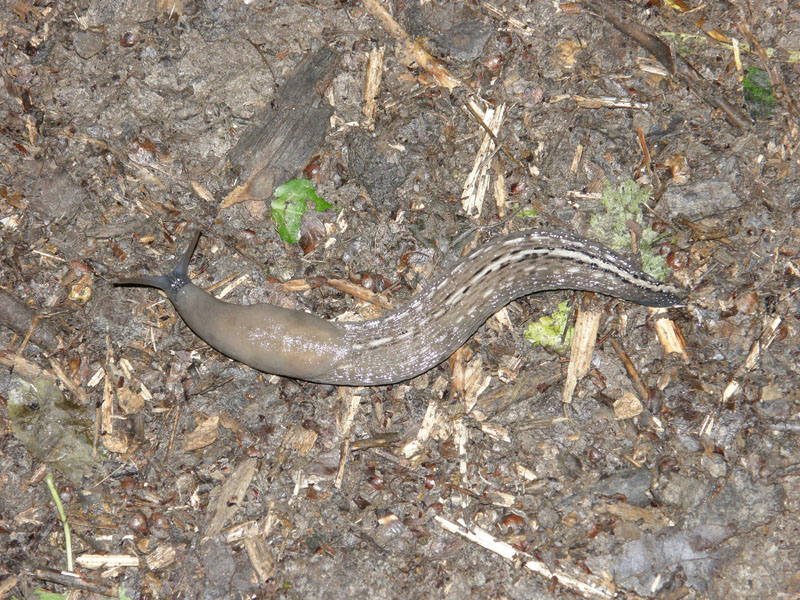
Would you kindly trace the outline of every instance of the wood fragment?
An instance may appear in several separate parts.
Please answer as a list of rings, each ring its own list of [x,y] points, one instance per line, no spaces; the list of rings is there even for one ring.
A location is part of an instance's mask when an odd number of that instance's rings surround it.
[[[369,54],[365,78],[364,103],[362,111],[365,117],[363,126],[370,130],[374,130],[374,123],[377,110],[377,105],[376,100],[379,93],[382,79],[385,51],[385,46],[372,47]]]
[[[482,120],[488,128],[473,162],[472,170],[466,178],[461,196],[463,209],[466,214],[474,218],[480,217],[485,196],[490,180],[489,174],[491,165],[491,160],[496,151],[495,139],[505,118],[506,104],[502,103],[496,108],[490,108],[485,111]]]
[[[283,446],[294,450],[301,456],[307,456],[315,444],[318,437],[317,433],[311,430],[298,425],[293,425],[287,431],[283,439]]]
[[[246,273],[238,276],[234,279],[227,283],[220,293],[215,296],[219,299],[223,299],[239,286],[248,280],[250,276]]]
[[[562,394],[562,402],[570,404],[578,381],[588,373],[597,337],[601,315],[599,311],[593,309],[586,295],[584,295],[575,320],[575,330],[571,344],[570,353],[570,359],[567,369],[567,373]]]
[[[214,416],[201,420],[193,431],[187,434],[184,438],[182,447],[184,451],[194,451],[208,446],[215,442],[218,436],[219,428],[219,415]]]
[[[82,590],[99,594],[104,596],[117,597],[117,591],[116,586],[97,579],[90,579],[78,573],[47,568],[38,568],[33,572],[36,578],[62,585],[71,589]]]
[[[582,108],[592,109],[605,108],[620,108],[642,110],[649,108],[649,104],[636,101],[630,98],[624,98],[605,96],[589,97],[578,95],[573,95],[572,98]]]
[[[177,556],[177,552],[173,546],[168,544],[161,544],[146,557],[146,563],[149,570],[154,571],[166,568],[173,564]]]
[[[649,308],[650,316],[655,318],[655,323],[654,327],[661,346],[667,354],[674,353],[680,355],[685,362],[690,359],[686,346],[686,341],[681,331],[672,319],[667,316],[667,309],[661,308]]]
[[[242,183],[229,193],[221,205],[223,209],[244,201],[265,201],[271,198],[274,187],[292,178],[303,169],[323,141],[328,129],[333,109],[324,99],[324,93],[332,81],[339,55],[329,47],[323,46],[318,50],[306,57],[287,78],[266,108],[254,118],[253,123],[244,131],[236,145],[229,153],[229,161]]]
[[[502,219],[506,216],[508,207],[507,202],[506,182],[503,168],[495,161],[493,164],[493,197],[495,201],[495,205],[497,210],[497,216]]]
[[[311,284],[305,279],[296,279],[284,282],[282,285],[283,290],[287,292],[300,292],[307,291],[311,289]]]
[[[615,419],[620,420],[630,419],[641,414],[643,410],[643,406],[640,400],[631,392],[628,391],[623,393],[621,397],[614,402],[613,407]]]
[[[395,445],[402,439],[402,435],[398,432],[386,432],[388,433],[379,434],[353,441],[350,446],[351,452],[374,448],[390,447]]]
[[[482,431],[496,441],[501,441],[507,443],[511,443],[511,439],[507,428],[495,423],[487,422],[486,421],[478,423]]]
[[[14,374],[32,383],[37,379],[43,378],[54,383],[58,381],[56,375],[51,372],[40,367],[17,353],[6,351],[0,351],[0,363],[11,370]]]
[[[369,302],[388,310],[392,310],[392,304],[383,296],[345,279],[329,278],[324,282],[331,287],[340,291],[351,295],[361,300]]]
[[[417,438],[404,445],[400,453],[404,458],[411,458],[421,451],[424,443],[430,436],[434,427],[439,421],[440,416],[437,408],[438,402],[435,400],[431,400],[428,405],[426,411],[416,437]]]
[[[0,598],[4,598],[6,594],[14,588],[17,584],[19,580],[16,576],[11,575],[4,578],[0,583]]]
[[[459,459],[459,471],[463,477],[467,475],[468,461],[467,447],[469,443],[469,431],[466,425],[466,419],[462,417],[454,423],[454,441],[458,449]]]
[[[129,447],[128,437],[117,423],[114,398],[114,387],[111,376],[115,371],[113,363],[113,355],[110,337],[106,336],[107,351],[105,368],[107,375],[104,381],[103,400],[99,408],[99,431],[100,439],[108,451],[115,453],[125,453]]]
[[[466,377],[465,372],[466,366],[466,362],[471,357],[472,353],[467,345],[463,345],[454,352],[448,359],[448,363],[450,374],[450,398],[456,398],[463,399],[465,394],[465,381]]]
[[[733,377],[724,390],[719,399],[719,406],[720,408],[741,390],[741,385],[739,381],[743,375],[753,369],[756,364],[760,360],[762,351],[767,349],[772,343],[777,335],[779,325],[782,321],[782,317],[776,316],[771,321],[756,341],[752,344],[748,355],[743,363],[737,369]]]
[[[346,463],[350,454],[350,447],[353,423],[358,412],[361,399],[361,388],[352,389],[348,388],[340,387],[339,396],[343,405],[337,416],[337,428],[340,435],[343,439],[340,449],[340,455],[336,478],[334,484],[337,489],[341,488]]]
[[[256,472],[257,459],[251,458],[243,461],[236,466],[230,476],[220,488],[218,494],[209,507],[209,518],[205,529],[204,541],[219,534],[225,525],[234,515],[238,510],[245,498],[247,490]]]
[[[249,558],[260,584],[263,584],[275,575],[275,561],[263,539],[259,534],[254,536],[248,536],[244,538],[244,544]]]
[[[536,560],[529,554],[518,551],[511,545],[496,538],[486,531],[474,524],[467,525],[461,519],[456,523],[437,515],[435,519],[440,525],[445,530],[458,535],[514,563],[521,563],[525,568],[541,577],[547,582],[554,581],[586,598],[590,598],[602,600],[612,600],[616,595],[616,589],[612,582],[574,569],[567,570],[567,567],[552,568],[543,562]]]
[[[646,401],[650,396],[649,390],[642,379],[637,369],[630,358],[619,343],[613,338],[610,339],[612,347],[625,368],[628,376],[634,385],[640,397]]]
[[[77,565],[88,569],[92,569],[116,567],[139,567],[140,563],[140,559],[134,555],[110,554],[90,554],[86,553],[76,557],[75,561]]]

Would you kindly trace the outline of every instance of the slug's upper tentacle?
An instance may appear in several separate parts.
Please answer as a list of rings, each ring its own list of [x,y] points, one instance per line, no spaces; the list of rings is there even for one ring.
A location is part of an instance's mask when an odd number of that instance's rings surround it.
[[[220,301],[194,285],[188,278],[188,265],[199,237],[199,231],[171,274],[159,277],[123,278],[116,281],[117,285],[140,285],[156,287],[165,291],[188,326],[200,337],[222,353],[262,371],[322,383],[346,385],[381,385],[406,380],[429,370],[461,346],[489,316],[516,298],[543,290],[569,289],[593,291],[650,306],[677,306],[683,303],[681,289],[655,281],[622,257],[602,245],[570,233],[532,230],[495,238],[457,262],[450,270],[440,275],[403,309],[378,319],[354,323],[335,324],[305,312],[286,309],[268,304],[241,306]]]
[[[182,287],[191,282],[188,271],[188,267],[199,240],[201,233],[198,229],[194,234],[189,245],[172,272],[162,276],[140,277],[130,277],[118,278],[112,282],[115,285],[121,286],[128,285],[154,287],[163,290],[174,303],[175,296]]]

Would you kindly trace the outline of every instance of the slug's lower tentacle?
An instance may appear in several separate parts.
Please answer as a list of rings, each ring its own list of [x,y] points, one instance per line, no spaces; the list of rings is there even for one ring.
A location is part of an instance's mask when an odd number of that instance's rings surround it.
[[[384,385],[409,379],[439,364],[465,342],[489,316],[513,300],[538,291],[568,289],[592,291],[650,306],[665,307],[681,305],[682,290],[653,280],[627,260],[602,245],[570,233],[532,230],[495,238],[457,262],[449,271],[439,276],[403,309],[378,319],[354,323],[335,324],[305,312],[286,309],[267,304],[244,306],[221,302],[194,285],[188,278],[188,264],[198,240],[198,232],[172,274],[159,277],[117,279],[116,285],[140,285],[156,287],[165,291],[188,326],[211,346],[230,357],[262,371],[320,383],[347,385]]]

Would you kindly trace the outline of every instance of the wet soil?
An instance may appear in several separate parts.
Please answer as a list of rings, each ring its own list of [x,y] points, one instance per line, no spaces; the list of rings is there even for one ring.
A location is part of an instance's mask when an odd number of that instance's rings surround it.
[[[800,7],[790,2],[632,3],[393,2],[389,8],[400,25],[487,106],[506,107],[481,209],[466,212],[460,197],[485,133],[464,105],[463,89],[452,94],[409,57],[402,44],[360,2],[7,2],[0,15],[0,237],[0,597],[35,598],[36,587],[81,597],[180,598],[603,598],[617,592],[632,598],[795,598],[800,592],[798,533],[800,529],[800,215],[797,94]],[[373,318],[385,310],[328,282],[345,278],[400,306],[460,253],[506,231],[565,228],[586,235],[603,187],[633,179],[654,191],[644,222],[661,228],[671,281],[691,291],[689,305],[667,313],[685,340],[686,356],[665,353],[647,308],[599,297],[592,300],[602,319],[590,370],[566,405],[561,401],[568,360],[522,338],[527,323],[581,297],[568,291],[521,298],[481,328],[456,358],[408,382],[373,388],[337,388],[263,374],[226,358],[195,337],[156,290],[112,287],[111,279],[120,275],[160,275],[170,270],[196,228],[204,232],[191,269],[195,282],[236,303],[269,302],[331,318]],[[271,113],[293,109],[281,100],[298,65],[323,49],[336,55],[330,74],[308,87],[320,139],[256,181],[233,148]],[[336,208],[307,216],[302,245],[284,243],[269,217],[270,185],[299,175]],[[760,112],[745,101],[740,78],[758,68],[774,90],[775,103]],[[364,81],[370,51],[385,48],[374,118],[365,117]],[[79,578],[59,576],[67,568],[63,527],[45,480],[49,472],[63,501]],[[656,35],[674,54],[658,60],[654,38],[630,36],[631,30]],[[634,396],[640,401],[634,416],[620,415],[618,400]],[[530,560],[546,564],[550,575],[524,568]],[[615,27],[606,10],[623,19],[630,29]],[[638,382],[619,357],[629,356]]]

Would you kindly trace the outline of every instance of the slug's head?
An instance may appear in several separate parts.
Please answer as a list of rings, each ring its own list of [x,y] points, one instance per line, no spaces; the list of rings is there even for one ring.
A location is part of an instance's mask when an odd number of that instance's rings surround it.
[[[187,284],[191,282],[188,273],[188,266],[199,239],[200,235],[199,229],[194,235],[190,244],[171,273],[160,276],[125,278],[117,278],[113,283],[117,286],[125,286],[129,285],[153,287],[160,289],[166,293],[170,300],[174,302],[178,291]]]

